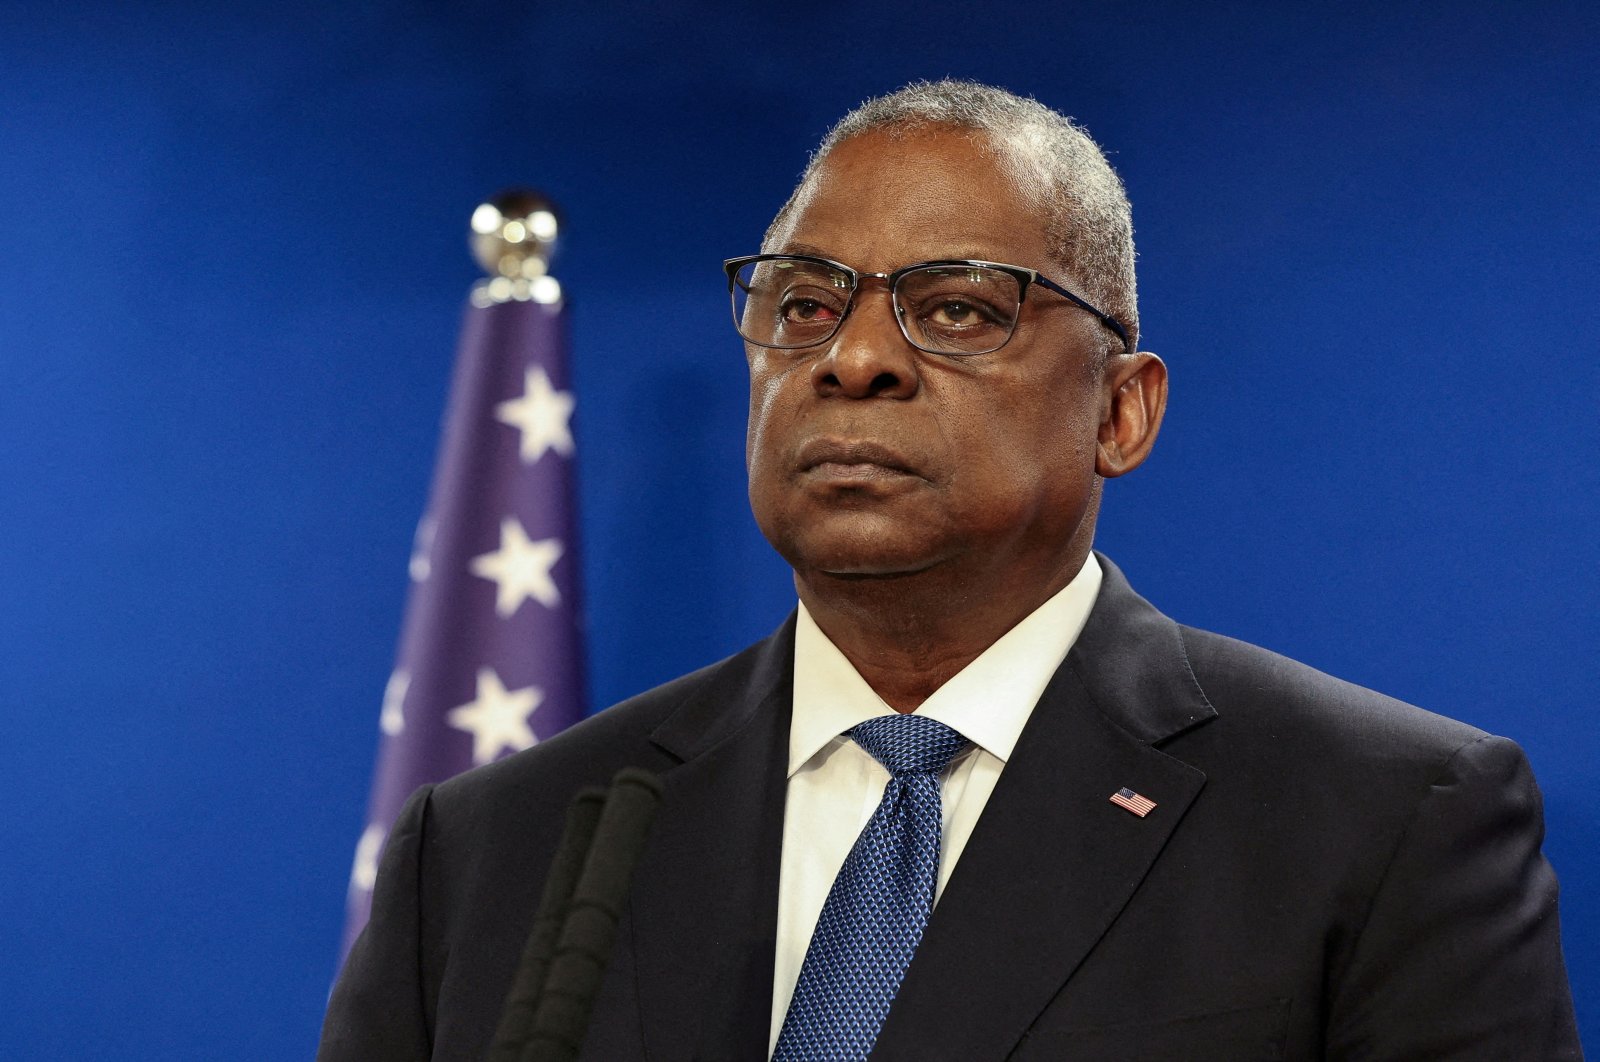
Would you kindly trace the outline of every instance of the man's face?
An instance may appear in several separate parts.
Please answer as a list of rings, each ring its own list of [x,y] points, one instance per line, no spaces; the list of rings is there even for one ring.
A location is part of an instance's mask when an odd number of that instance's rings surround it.
[[[1065,585],[1088,546],[1097,499],[1096,445],[1103,400],[1097,358],[1110,338],[1095,319],[1050,291],[1030,288],[1011,341],[995,353],[958,357],[925,353],[910,345],[897,327],[885,284],[869,279],[857,294],[855,307],[830,342],[800,351],[747,346],[751,391],[747,452],[752,509],[763,532],[804,583],[831,576],[896,576],[942,570],[970,588],[999,591],[1009,586]],[[974,143],[955,131],[931,131],[896,140],[880,132],[862,134],[833,149],[765,250],[827,257],[863,272],[889,272],[911,263],[941,259],[979,259],[1026,266],[1077,289],[1076,279],[1049,259],[1039,204]]]

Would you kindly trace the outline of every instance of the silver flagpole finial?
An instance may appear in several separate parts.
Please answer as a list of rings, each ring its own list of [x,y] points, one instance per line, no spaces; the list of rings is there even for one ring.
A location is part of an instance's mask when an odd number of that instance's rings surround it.
[[[559,216],[553,201],[531,189],[509,189],[478,205],[471,218],[470,244],[475,260],[489,276],[475,285],[472,294],[473,305],[484,306],[511,301],[531,301],[554,306],[562,301],[561,287],[547,269],[559,235]]]

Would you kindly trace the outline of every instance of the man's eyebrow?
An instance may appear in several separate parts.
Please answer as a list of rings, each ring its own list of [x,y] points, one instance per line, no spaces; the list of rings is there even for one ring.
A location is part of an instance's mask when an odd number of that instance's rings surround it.
[[[995,260],[992,254],[985,253],[979,247],[959,244],[950,251],[939,255],[937,260],[964,261],[968,260],[989,261]],[[776,249],[776,253],[800,255],[827,259],[831,261],[838,261],[834,253],[809,243],[786,243]]]
[[[813,257],[832,258],[829,254],[822,249],[809,244],[801,243],[787,243],[781,249],[781,253],[805,255]]]

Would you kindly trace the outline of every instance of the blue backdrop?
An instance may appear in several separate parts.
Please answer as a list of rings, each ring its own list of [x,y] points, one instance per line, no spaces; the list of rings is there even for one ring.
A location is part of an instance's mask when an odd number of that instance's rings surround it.
[[[1596,232],[1600,232],[1600,8],[1593,4],[1267,5],[710,3],[687,15],[656,5],[325,4],[73,3],[0,3],[0,684],[5,699],[0,874],[4,1055],[22,1058],[298,1059],[310,1056],[334,964],[347,874],[367,797],[380,697],[394,653],[411,533],[423,505],[470,264],[465,223],[478,198],[509,183],[536,183],[566,207],[568,237],[556,268],[571,296],[593,697],[600,706],[742,646],[776,626],[793,599],[783,566],[761,542],[743,501],[743,355],[725,319],[719,260],[751,251],[817,137],[850,104],[918,76],[969,75],[1030,93],[1077,116],[1111,149],[1136,205],[1145,342],[1172,366],[1173,405],[1152,463],[1110,487],[1099,542],[1158,605],[1181,620],[1240,636],[1523,742],[1546,788],[1550,856],[1563,880],[1568,957],[1591,1052],[1600,1051],[1600,887],[1596,646],[1600,641],[1600,375]]]

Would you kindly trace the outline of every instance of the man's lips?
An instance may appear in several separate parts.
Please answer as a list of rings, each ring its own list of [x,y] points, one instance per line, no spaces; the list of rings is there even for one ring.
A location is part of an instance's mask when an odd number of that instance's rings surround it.
[[[865,480],[919,475],[910,461],[893,449],[874,442],[856,440],[818,439],[806,444],[800,449],[798,467],[800,472],[819,478],[842,480]]]

